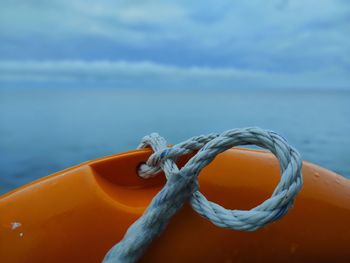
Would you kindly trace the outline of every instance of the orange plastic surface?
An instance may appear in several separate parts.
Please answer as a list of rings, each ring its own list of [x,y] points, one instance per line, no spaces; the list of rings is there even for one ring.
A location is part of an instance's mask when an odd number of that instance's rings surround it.
[[[41,179],[0,197],[0,262],[50,262],[101,262],[106,252],[122,238],[129,225],[138,218],[165,182],[164,175],[159,175],[151,179],[142,179],[137,176],[136,170],[139,164],[147,160],[150,150],[138,150],[90,161]],[[146,262],[344,262],[350,262],[350,184],[348,180],[332,172],[304,161],[303,171],[304,179],[303,188],[290,212],[280,220],[256,232],[241,232],[218,228],[199,216],[187,205],[173,218],[164,233],[151,246],[141,261]],[[233,149],[219,155],[199,176],[200,189],[209,199],[231,209],[250,209],[270,196],[279,179],[279,164],[272,154],[260,151]]]

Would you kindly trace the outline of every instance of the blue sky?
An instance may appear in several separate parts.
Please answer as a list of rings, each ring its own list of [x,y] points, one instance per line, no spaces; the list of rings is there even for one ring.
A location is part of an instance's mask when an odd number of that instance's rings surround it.
[[[285,87],[306,88],[350,88],[350,2],[346,0],[292,0],[208,1],[208,0],[196,1],[100,0],[21,0],[0,0],[0,86],[15,83],[38,85],[42,83],[75,84],[109,85],[119,87],[170,88],[218,88],[261,88],[266,87],[281,88]]]

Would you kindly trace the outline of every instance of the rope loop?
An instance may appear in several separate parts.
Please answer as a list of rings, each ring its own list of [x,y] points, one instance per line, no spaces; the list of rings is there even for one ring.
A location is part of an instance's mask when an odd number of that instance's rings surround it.
[[[302,177],[301,172],[302,162],[299,153],[288,144],[286,140],[275,132],[253,127],[229,130],[221,134],[212,134],[193,137],[172,147],[168,147],[164,138],[155,133],[143,138],[138,148],[151,147],[154,152],[149,158],[146,164],[140,166],[139,175],[144,178],[150,178],[163,170],[167,178],[167,182],[163,189],[156,195],[142,217],[131,226],[122,240],[109,251],[103,262],[135,262],[154,238],[162,232],[170,219],[182,206],[188,200],[195,211],[200,215],[220,227],[243,231],[253,231],[280,218],[287,213],[293,204],[294,200],[302,185]],[[280,163],[281,178],[270,198],[251,210],[230,210],[206,199],[204,195],[199,192],[197,178],[201,170],[207,165],[219,154],[233,147],[242,145],[255,145],[269,150],[276,156]],[[180,156],[194,152],[198,151],[187,163],[184,167],[179,170],[175,162]]]

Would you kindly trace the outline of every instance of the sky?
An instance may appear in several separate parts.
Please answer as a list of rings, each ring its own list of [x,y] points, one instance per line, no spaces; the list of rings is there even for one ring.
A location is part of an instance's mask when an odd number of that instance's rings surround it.
[[[20,85],[25,86],[104,86],[127,88],[304,88],[350,89],[350,2],[346,0],[265,0],[235,1],[229,0],[203,1],[181,0],[174,1],[128,0],[0,0],[0,86]]]

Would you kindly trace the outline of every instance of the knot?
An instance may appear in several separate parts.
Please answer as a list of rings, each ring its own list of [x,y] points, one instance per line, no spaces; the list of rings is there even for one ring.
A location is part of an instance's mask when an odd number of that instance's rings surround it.
[[[163,170],[167,178],[167,182],[163,189],[156,195],[142,217],[137,220],[128,230],[123,239],[109,251],[103,262],[135,262],[154,238],[161,233],[170,219],[182,206],[188,200],[195,211],[204,218],[211,221],[215,225],[220,227],[243,231],[253,231],[280,218],[287,213],[293,204],[294,200],[302,185],[301,167],[302,163],[299,153],[287,143],[285,139],[276,133],[258,128],[231,129],[221,134],[212,134],[205,136],[198,136],[171,147],[167,147],[165,139],[155,133],[143,138],[139,148],[151,147],[154,152],[145,164],[140,167],[138,174],[144,178],[148,178]],[[207,200],[204,195],[199,192],[197,178],[201,170],[213,160],[215,156],[226,150],[239,145],[255,145],[270,150],[280,162],[281,178],[271,197],[256,207],[250,210],[230,210]],[[184,167],[179,170],[175,162],[180,156],[194,152],[198,151],[187,163]]]
[[[141,165],[138,170],[139,176],[146,179],[153,177],[162,171],[161,163],[165,160],[170,159],[175,162],[180,156],[188,154],[201,148],[207,143],[220,135],[212,133],[214,134],[196,136],[189,139],[172,147],[167,147],[166,140],[157,133],[152,133],[142,139],[138,149],[151,147],[154,152],[149,158],[146,163]]]

